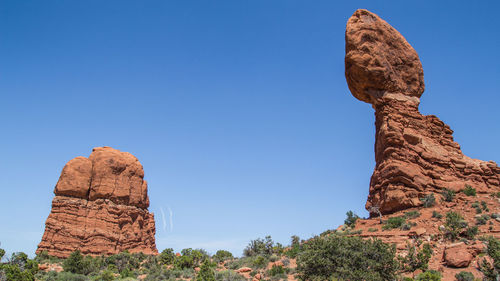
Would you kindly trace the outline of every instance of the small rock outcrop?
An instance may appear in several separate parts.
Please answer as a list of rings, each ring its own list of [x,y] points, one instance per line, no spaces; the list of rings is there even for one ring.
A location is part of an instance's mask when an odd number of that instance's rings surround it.
[[[77,157],[69,161],[63,169],[54,191],[55,196],[52,202],[52,209],[46,221],[45,232],[36,252],[47,251],[49,255],[63,258],[69,256],[74,250],[80,250],[83,254],[96,255],[106,255],[118,253],[125,250],[132,252],[142,252],[146,254],[156,254],[154,214],[148,212],[149,200],[147,193],[147,183],[144,179],[144,172],[142,166],[134,155],[108,147],[99,147],[94,149],[88,158],[82,157]]]
[[[346,42],[345,73],[347,82],[352,95],[360,100],[371,104],[375,111],[375,123],[376,129],[375,152],[376,167],[371,179],[369,196],[365,207],[375,216],[377,210],[384,214],[422,205],[421,198],[430,193],[439,193],[445,188],[460,191],[467,185],[474,187],[479,193],[498,192],[500,188],[500,169],[494,161],[487,162],[469,158],[462,154],[459,144],[454,141],[451,128],[433,115],[423,116],[419,111],[420,98],[424,91],[423,69],[417,53],[399,32],[378,16],[366,10],[357,10],[348,21],[345,36]]]

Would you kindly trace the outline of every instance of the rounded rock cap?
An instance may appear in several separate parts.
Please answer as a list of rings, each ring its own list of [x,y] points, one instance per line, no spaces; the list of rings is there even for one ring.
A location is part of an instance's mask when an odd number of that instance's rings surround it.
[[[375,104],[382,98],[399,99],[419,103],[419,99],[425,89],[422,66],[417,53],[401,34],[385,21],[375,14],[363,9],[358,9],[347,22],[345,37],[346,42],[345,75],[350,90],[353,96],[360,100],[368,103]]]

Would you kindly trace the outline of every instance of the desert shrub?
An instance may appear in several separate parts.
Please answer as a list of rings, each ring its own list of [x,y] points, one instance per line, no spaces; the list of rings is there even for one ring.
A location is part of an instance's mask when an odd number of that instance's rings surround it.
[[[492,265],[487,259],[483,259],[480,264],[480,269],[484,276],[484,280],[492,281],[496,281],[500,274],[500,240],[493,237],[489,237],[486,239],[487,245],[487,250],[486,252],[493,262]]]
[[[407,219],[413,219],[419,217],[421,215],[418,211],[414,210],[416,211],[410,211],[405,213],[404,216]]]
[[[174,260],[175,260],[176,256],[173,249],[171,248],[167,248],[163,250],[159,256],[158,260],[161,264],[165,265],[169,265],[173,264]]]
[[[215,275],[215,279],[218,281],[246,281],[246,279],[241,275],[230,270],[226,270],[224,271],[216,272]]]
[[[481,214],[482,212],[481,208],[479,207],[475,207],[476,214]]]
[[[364,240],[358,237],[353,237],[334,235],[322,237],[316,236],[303,245],[303,250],[299,255],[297,261],[298,266],[297,269],[301,280],[330,280],[333,278],[344,280],[394,280],[397,264],[395,261],[395,247],[384,243],[379,240]]]
[[[194,249],[188,248],[187,249],[183,249],[181,252],[181,256],[176,257],[174,261],[174,267],[182,269],[193,268],[201,265],[205,260],[209,259],[209,255],[204,250],[200,249],[192,250]]]
[[[1,280],[10,281],[34,281],[35,279],[33,272],[32,272],[28,270],[23,270],[16,264],[4,264],[0,266],[0,276]]]
[[[253,260],[252,265],[252,267],[261,268],[266,266],[268,262],[268,260],[263,256],[258,256]]]
[[[475,278],[473,274],[469,272],[464,271],[460,271],[462,272],[456,274],[455,277],[457,281],[474,281]]]
[[[481,201],[481,207],[484,208],[482,209],[486,211],[488,209],[487,204],[485,201]]]
[[[284,267],[283,266],[279,266],[273,265],[272,268],[267,271],[267,273],[269,276],[273,276],[282,275],[286,273],[286,271]]]
[[[57,263],[61,261],[62,260],[58,258],[53,256],[50,256],[46,250],[44,250],[37,254],[36,255],[34,259],[36,262],[41,263]]]
[[[201,266],[197,276],[196,279],[196,281],[215,281],[215,275],[214,270],[215,264],[211,262],[207,259],[208,260],[205,260]]]
[[[488,215],[485,214],[479,217],[476,217],[476,224],[479,225],[485,225],[490,218]]]
[[[480,202],[476,201],[470,205],[472,206],[470,207],[475,208],[479,208],[479,203]]]
[[[461,233],[462,229],[467,227],[467,223],[459,213],[453,212],[451,211],[446,214],[445,229],[445,236],[449,239],[453,241],[457,239]]]
[[[471,240],[475,238],[475,237],[478,233],[478,228],[477,226],[473,226],[471,227],[467,227],[467,229],[465,231],[464,235],[467,239]]]
[[[404,271],[408,272],[412,272],[418,269],[427,270],[429,261],[432,255],[433,251],[429,243],[424,243],[421,248],[419,241],[412,245],[408,241],[407,246],[407,255],[403,257],[399,255],[398,259],[400,262],[400,268]]]
[[[406,222],[404,217],[392,217],[388,219],[383,226],[382,229],[386,230],[391,229],[398,228],[402,227],[405,223]]]
[[[35,276],[38,271],[38,263],[33,260],[28,258],[26,254],[22,252],[16,252],[18,253],[13,253],[8,263],[0,264],[0,280],[11,281],[31,281],[35,280]]]
[[[218,250],[214,256],[212,258],[218,263],[228,260],[233,259],[233,256],[231,252],[224,250]]]
[[[440,281],[441,279],[441,275],[438,271],[432,270],[428,270],[430,271],[423,272],[418,275],[415,280],[418,281]]]
[[[440,219],[442,218],[442,214],[438,213],[440,212],[434,211],[433,210],[432,217],[435,218]]]
[[[113,281],[115,278],[113,272],[109,270],[105,270],[97,277],[96,281]]]
[[[285,255],[291,258],[295,258],[300,251],[301,247],[300,241],[300,237],[295,235],[294,235],[292,236],[291,237],[291,244],[289,249],[285,253]]]
[[[455,196],[455,191],[448,189],[444,189],[441,194],[442,195],[442,199],[447,202],[452,202]]]
[[[424,197],[419,199],[422,201],[424,207],[426,208],[434,206],[435,202],[435,198],[433,193],[431,193],[427,195]]]
[[[476,189],[472,187],[469,185],[465,185],[465,187],[462,191],[465,195],[470,196],[476,196]]]
[[[375,228],[370,228],[369,227],[368,232],[375,232],[378,230]]]
[[[126,270],[131,271],[135,270],[139,268],[141,263],[137,256],[133,255],[127,251],[123,251],[123,252],[109,256],[109,257],[105,258],[104,263],[104,265],[107,265],[109,269],[111,264],[115,266],[118,273],[122,273],[122,271]]]
[[[247,257],[259,255],[265,255],[270,256],[273,252],[274,242],[271,237],[272,236],[267,236],[263,239],[259,238],[254,240],[251,240],[244,250],[243,254]]]
[[[159,267],[151,268],[151,269],[146,276],[143,281],[169,280],[168,281],[172,280],[176,280],[176,278],[180,278],[182,275],[182,270],[177,270],[179,269],[170,270],[166,268],[168,267],[162,266],[157,266]]]
[[[68,258],[64,260],[63,265],[62,264],[64,271],[78,274],[82,274],[83,270],[83,263],[82,265],[83,257],[80,252],[81,251],[77,250],[73,252],[72,252]]]
[[[38,278],[38,274],[36,280],[45,281],[88,281],[91,279],[90,278],[86,276],[81,274],[77,274],[69,272],[62,272],[58,273],[54,271],[51,271],[42,276],[43,277]]]
[[[352,211],[348,211],[346,214],[347,217],[346,218],[344,221],[344,224],[350,227],[354,227],[356,222],[359,217],[354,213]]]

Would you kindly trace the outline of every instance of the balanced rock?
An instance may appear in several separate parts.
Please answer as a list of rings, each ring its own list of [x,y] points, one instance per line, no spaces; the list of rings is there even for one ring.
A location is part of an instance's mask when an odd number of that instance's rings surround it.
[[[143,168],[138,159],[129,153],[119,151],[109,147],[94,148],[89,158],[77,157],[69,161],[63,169],[54,191],[55,196],[52,202],[52,209],[46,221],[45,232],[36,252],[47,251],[49,255],[63,258],[69,256],[74,250],[80,250],[83,254],[96,255],[106,255],[118,253],[125,250],[132,252],[142,252],[146,254],[157,254],[155,242],[155,226],[154,215],[148,212],[149,201],[147,193],[147,183],[144,179],[144,173]]]
[[[357,10],[348,21],[345,34],[346,40],[345,73],[347,82],[352,95],[360,100],[371,104],[375,111],[376,138],[375,143],[375,170],[371,178],[369,195],[366,207],[373,216],[379,211],[384,214],[422,205],[421,198],[431,193],[440,193],[446,188],[458,191],[469,185],[481,193],[500,191],[500,169],[494,161],[486,162],[470,158],[462,154],[459,144],[454,141],[451,128],[433,115],[425,116],[420,113],[418,108],[424,88],[423,69],[417,53],[401,34],[378,16],[366,10]]]

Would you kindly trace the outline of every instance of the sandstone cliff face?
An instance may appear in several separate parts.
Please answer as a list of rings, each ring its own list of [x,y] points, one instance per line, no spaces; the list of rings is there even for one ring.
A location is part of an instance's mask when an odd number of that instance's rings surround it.
[[[55,196],[52,203],[52,210],[46,222],[45,232],[36,252],[47,251],[51,255],[58,257],[67,257],[74,251],[78,249],[84,254],[97,255],[106,255],[118,253],[125,250],[132,252],[142,252],[146,254],[156,254],[154,214],[148,212],[149,201],[147,193],[147,183],[144,179],[144,174],[142,166],[134,156],[128,153],[119,151],[109,147],[94,148],[89,158],[77,157],[69,161],[64,168],[54,190]]]
[[[500,192],[500,168],[492,161],[488,162],[472,159],[462,154],[460,147],[453,139],[451,128],[433,115],[425,116],[419,113],[420,98],[424,90],[423,69],[417,53],[400,33],[376,15],[366,10],[357,10],[348,21],[346,29],[346,55],[345,59],[346,77],[351,93],[358,99],[371,104],[375,110],[376,126],[375,156],[376,166],[371,179],[369,195],[366,205],[367,210],[374,214],[374,206],[384,214],[422,205],[421,198],[430,193],[439,193],[446,188],[458,191],[463,189],[466,184],[475,188],[480,193]]]

